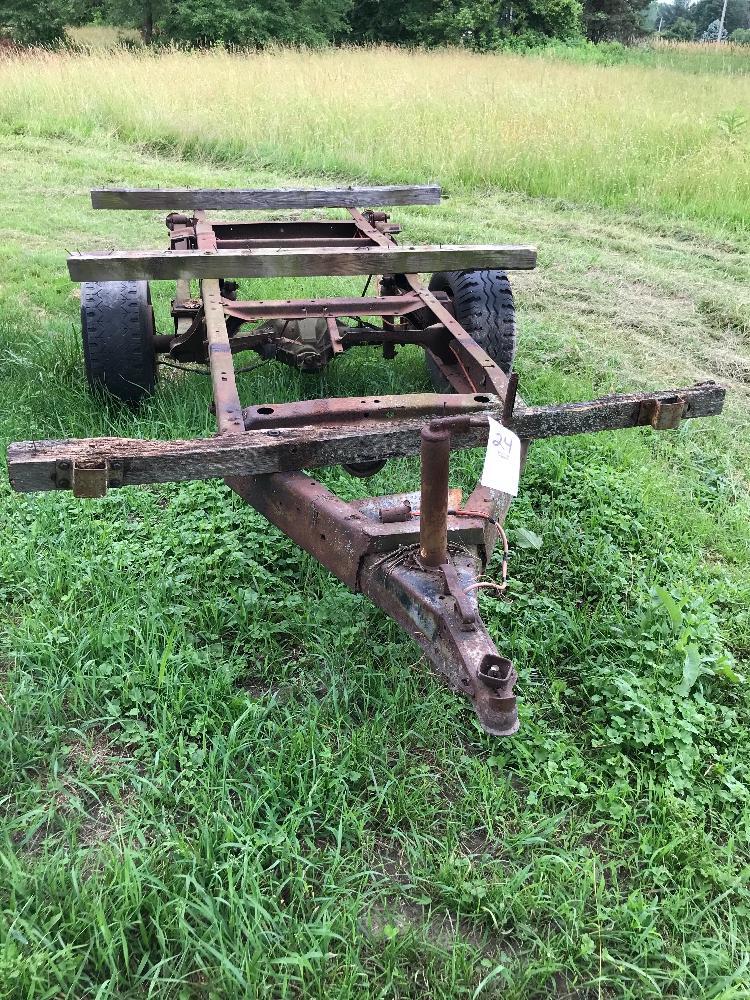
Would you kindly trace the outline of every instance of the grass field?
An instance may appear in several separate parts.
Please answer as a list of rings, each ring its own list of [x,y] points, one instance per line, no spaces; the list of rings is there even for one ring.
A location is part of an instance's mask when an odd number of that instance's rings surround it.
[[[2,441],[79,435],[186,436],[212,432],[207,379],[170,371],[155,399],[136,415],[92,401],[83,389],[76,293],[64,269],[66,250],[162,244],[159,215],[91,212],[86,191],[104,184],[262,186],[320,182],[322,170],[369,181],[447,176],[452,197],[438,208],[399,210],[411,239],[438,242],[530,241],[540,245],[540,268],[515,279],[521,326],[518,366],[524,397],[533,402],[585,398],[612,390],[677,385],[712,376],[731,389],[725,416],[660,435],[644,430],[536,443],[507,524],[512,546],[523,527],[542,536],[541,549],[513,548],[509,599],[480,598],[490,633],[519,669],[522,731],[496,742],[479,731],[468,707],[446,691],[404,635],[362,597],[351,594],[218,482],[121,491],[84,505],[62,495],[18,496],[0,480],[0,817],[0,996],[4,998],[117,997],[536,998],[750,998],[749,662],[750,658],[750,289],[739,152],[731,143],[726,198],[680,208],[650,200],[647,213],[628,212],[572,175],[572,159],[549,167],[548,190],[503,192],[495,186],[512,160],[490,127],[484,160],[471,145],[483,115],[462,123],[454,108],[443,126],[462,142],[424,145],[402,124],[387,151],[363,144],[365,88],[345,97],[347,68],[327,99],[315,91],[297,112],[328,110],[315,134],[282,103],[327,56],[289,55],[287,78],[264,56],[258,76],[273,71],[280,92],[249,78],[238,110],[229,96],[241,75],[227,55],[189,56],[236,74],[208,81],[220,113],[214,122],[196,81],[171,74],[179,61],[130,62],[118,95],[106,61],[0,62],[0,373]],[[273,364],[239,377],[245,402],[427,388],[422,359],[408,349],[383,371],[374,350],[344,356],[321,376],[303,377]],[[572,104],[592,98],[592,115],[578,138],[605,143],[601,93],[650,71],[567,66],[559,121],[573,121]],[[444,89],[448,56],[440,54],[410,111],[389,82],[367,109],[380,137],[401,112],[429,120]],[[346,497],[416,487],[418,466],[404,459],[365,484],[328,469],[322,480]],[[154,106],[144,95],[180,89],[187,118],[201,126],[202,142],[191,142],[174,105]],[[520,137],[535,107],[536,136],[565,147],[534,98],[517,113]],[[469,487],[476,478],[482,455],[467,452],[452,464],[452,484]],[[742,104],[746,82],[713,80],[727,107]],[[621,204],[634,203],[655,167],[634,157],[643,174]],[[156,287],[156,315],[166,329],[169,289]],[[269,281],[252,285],[258,297],[277,296],[290,287]],[[321,295],[348,287],[322,279],[304,286]],[[252,101],[273,98],[279,114],[265,120]],[[338,114],[344,115],[338,146],[325,151]],[[596,208],[570,204],[575,189]],[[538,64],[509,61],[522,75]]]
[[[746,46],[729,42],[717,46],[715,42],[681,42],[656,39],[652,37],[640,44],[626,46],[616,42],[595,44],[591,42],[568,43],[552,42],[539,54],[546,59],[553,58],[571,62],[608,66],[630,65],[650,69],[656,68],[695,74],[718,73],[728,75],[746,75],[750,70],[750,52]],[[117,36],[113,30],[109,36],[113,45],[116,41]]]
[[[58,53],[0,60],[0,122],[6,129],[29,135],[97,139],[103,135],[120,138],[145,150],[292,174],[304,172],[390,182],[439,179],[450,193],[496,186],[521,193],[704,220],[715,226],[744,229],[749,225],[750,185],[750,76],[720,72],[684,73],[673,69],[577,64],[554,58],[377,49],[345,49],[314,52],[267,52],[242,56],[224,51],[151,53],[123,51],[84,55]]]

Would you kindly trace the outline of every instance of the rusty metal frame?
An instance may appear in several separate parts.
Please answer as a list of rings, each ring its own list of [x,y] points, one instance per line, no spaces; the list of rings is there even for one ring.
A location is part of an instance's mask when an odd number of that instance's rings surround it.
[[[646,393],[550,407],[527,407],[517,395],[517,376],[508,376],[458,322],[447,296],[432,293],[417,274],[381,275],[378,295],[358,297],[237,301],[237,284],[226,279],[202,278],[199,295],[193,298],[190,279],[178,279],[172,307],[175,334],[156,338],[157,351],[174,359],[208,363],[219,437],[207,442],[135,442],[118,439],[13,444],[7,451],[11,482],[18,490],[71,489],[79,497],[102,496],[108,489],[140,482],[172,481],[221,475],[232,489],[352,589],[364,593],[410,635],[452,687],[470,699],[485,732],[507,736],[518,729],[514,666],[498,652],[480,618],[477,600],[480,580],[499,540],[512,497],[478,485],[466,501],[449,486],[450,450],[486,441],[488,414],[517,431],[525,445],[536,437],[648,425],[660,430],[675,428],[682,419],[720,412],[725,391],[712,383],[674,392]],[[357,345],[381,345],[387,359],[399,345],[418,344],[430,355],[454,392],[321,400],[241,407],[232,355],[250,349],[270,358],[288,340],[287,325],[301,321],[324,322],[324,362]],[[400,230],[385,213],[347,207],[350,220],[231,222],[206,220],[204,211],[167,216],[170,249],[210,254],[223,248],[396,246],[394,237]],[[345,503],[304,470],[337,460],[354,475],[367,475],[381,468],[387,456],[419,451],[421,458],[420,491]]]

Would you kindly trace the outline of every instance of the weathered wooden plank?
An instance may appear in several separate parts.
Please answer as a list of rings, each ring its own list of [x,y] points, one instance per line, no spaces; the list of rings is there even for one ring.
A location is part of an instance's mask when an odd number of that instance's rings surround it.
[[[536,250],[533,246],[495,245],[464,246],[460,245],[407,246],[388,247],[372,246],[357,248],[267,248],[247,250],[221,250],[209,251],[191,250],[93,252],[72,254],[68,259],[69,276],[75,281],[93,281],[161,279],[268,277],[279,276],[293,277],[373,274],[472,269],[532,269],[536,263]]]
[[[420,446],[420,431],[425,419],[390,421],[354,421],[350,424],[308,426],[249,431],[213,438],[184,441],[151,441],[110,438],[14,443],[8,448],[8,463],[11,485],[19,492],[30,492],[57,489],[57,463],[116,464],[118,486],[274,473],[417,454]],[[682,419],[714,415],[722,411],[725,389],[710,382],[683,390],[607,397],[590,402],[527,408],[514,414],[509,425],[524,439],[576,434],[650,424],[650,411],[655,403],[682,400]],[[483,445],[487,439],[487,425],[483,422],[452,436],[452,446],[457,449]],[[499,413],[499,408],[489,403],[485,412]],[[63,478],[69,485],[71,476],[68,470]]]
[[[726,392],[725,387],[708,381],[688,388],[647,393],[613,395],[592,401],[536,407],[527,407],[519,412],[515,411],[508,424],[523,440],[530,440],[622,429],[651,425],[654,405],[659,404],[665,408],[682,400],[680,420],[718,415],[722,410]]]
[[[296,189],[202,189],[180,188],[148,189],[95,189],[91,191],[92,206],[96,209],[130,209],[153,210],[202,209],[234,209],[253,210],[300,209],[327,207],[368,207],[398,205],[432,205],[440,203],[441,189],[436,185],[394,186]]]
[[[422,420],[386,423],[341,425],[261,430],[188,441],[162,441],[109,438],[21,443],[10,446],[8,452],[9,472],[14,489],[22,492],[56,489],[56,463],[60,460],[70,462],[123,463],[122,485],[130,485],[269,473],[407,455],[418,452]],[[465,446],[480,444],[488,437],[486,427],[478,427],[462,437]]]

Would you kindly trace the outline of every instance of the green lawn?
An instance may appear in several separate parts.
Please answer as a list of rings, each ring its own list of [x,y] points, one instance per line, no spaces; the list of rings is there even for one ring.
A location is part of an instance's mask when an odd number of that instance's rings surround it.
[[[536,443],[507,523],[512,545],[522,527],[542,536],[541,550],[512,548],[509,598],[481,597],[482,612],[500,651],[513,658],[520,674],[521,732],[497,741],[480,732],[468,705],[448,692],[402,632],[361,596],[353,595],[218,482],[114,491],[102,501],[79,502],[64,494],[16,496],[2,473],[0,575],[0,996],[9,998],[114,997],[662,998],[750,998],[750,738],[748,734],[750,643],[750,266],[744,241],[706,228],[513,195],[458,195],[438,208],[398,211],[414,241],[538,243],[540,268],[515,279],[521,328],[518,368],[528,401],[573,400],[616,390],[679,385],[710,377],[731,389],[725,416],[659,435],[649,429]],[[159,214],[92,212],[86,191],[106,184],[275,186],[290,178],[147,156],[103,137],[78,142],[7,135],[0,151],[0,375],[3,441],[76,435],[187,436],[212,432],[207,378],[169,371],[159,394],[137,415],[98,404],[84,391],[75,288],[66,277],[66,250],[161,245],[165,235]],[[384,369],[375,351],[351,352],[318,377],[271,365],[239,378],[243,402],[426,388],[421,356],[410,348]],[[417,487],[418,465],[399,459],[366,484],[329,469],[322,480],[346,497]],[[452,485],[472,486],[482,455],[466,452],[452,462]],[[291,283],[254,282],[256,297],[286,294]],[[319,279],[303,287],[321,293],[362,286]],[[157,314],[166,330],[169,289],[158,287]]]

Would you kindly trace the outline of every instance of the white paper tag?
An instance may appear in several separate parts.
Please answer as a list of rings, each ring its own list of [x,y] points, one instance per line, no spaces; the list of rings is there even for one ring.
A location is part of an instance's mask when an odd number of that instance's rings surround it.
[[[514,496],[518,494],[521,461],[521,442],[518,436],[492,417],[488,417],[489,432],[487,448],[481,482],[483,486]]]

